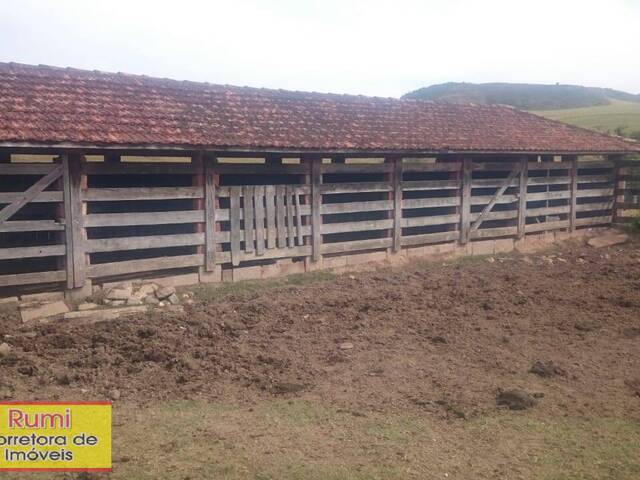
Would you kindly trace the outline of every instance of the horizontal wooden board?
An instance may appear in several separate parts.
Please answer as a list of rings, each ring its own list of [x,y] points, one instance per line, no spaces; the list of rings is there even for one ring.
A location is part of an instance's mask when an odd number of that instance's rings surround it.
[[[411,235],[405,235],[401,237],[401,246],[411,246],[424,245],[452,241],[459,239],[460,233],[456,231],[449,232],[440,232],[427,234]]]
[[[525,199],[529,202],[549,200],[568,199],[571,197],[571,192],[568,190],[564,191],[551,191],[547,192],[527,193],[527,198]]]
[[[386,220],[377,220],[359,221],[351,222],[322,224],[321,229],[321,234],[329,234],[351,232],[378,230],[384,230],[393,228],[393,219],[388,219]]]
[[[143,272],[176,268],[184,268],[204,265],[204,254],[189,255],[165,257],[117,262],[91,265],[87,267],[87,277],[92,278],[121,275],[132,273]]]
[[[230,242],[230,230],[225,230],[223,231],[215,231],[215,244],[224,244]],[[311,235],[311,225],[303,225],[301,228],[301,233],[303,237]],[[244,239],[245,237],[244,229],[240,229],[240,238]],[[255,229],[254,231],[254,241],[255,239]]]
[[[158,174],[163,175],[170,175],[183,174],[192,175],[200,173],[199,166],[188,163],[178,163],[174,164],[166,163],[93,163],[90,162],[83,165],[83,171],[89,175],[154,175]]]
[[[355,202],[324,204],[321,207],[321,214],[331,214],[350,213],[376,211],[385,211],[393,209],[393,202],[388,200],[383,200],[379,201]]]
[[[591,162],[587,161],[585,162],[578,162],[578,169],[596,169],[596,168],[600,169],[613,168],[614,166],[613,162],[603,161],[595,161]]]
[[[66,249],[65,245],[50,245],[46,246],[22,247],[4,248],[0,248],[0,260],[42,257],[61,256],[66,254]]]
[[[528,162],[528,171],[549,170],[567,170],[572,168],[572,162]]]
[[[576,218],[576,226],[599,225],[603,225],[612,223],[612,216],[599,216],[595,217]]]
[[[477,195],[471,197],[471,205],[484,205],[489,204],[493,198],[493,195]],[[501,196],[497,199],[496,204],[506,204],[513,203],[518,201],[517,195],[507,195],[509,194]]]
[[[448,215],[443,215],[425,216],[406,218],[402,218],[402,227],[405,228],[434,225],[440,225],[456,223],[460,222],[460,214],[452,214]]]
[[[578,198],[595,197],[602,197],[613,196],[614,192],[613,188],[602,188],[598,189],[592,189],[578,190],[576,195]]]
[[[191,210],[187,211],[142,212],[95,214],[84,215],[84,227],[128,226],[173,224],[196,223],[204,222],[204,210]]]
[[[291,248],[266,249],[262,255],[250,254],[242,252],[239,253],[240,262],[244,261],[267,260],[282,258],[286,258],[307,257],[312,255],[312,247],[309,245],[304,245]],[[231,262],[231,252],[228,251],[224,252],[216,252],[216,264],[225,264]]]
[[[0,175],[45,175],[49,173],[59,165],[57,164],[36,164],[0,163]]]
[[[510,227],[486,228],[480,228],[476,230],[470,232],[470,239],[489,238],[495,238],[514,235],[517,234],[517,226]]]
[[[586,183],[600,183],[613,182],[615,178],[613,175],[584,175],[580,176],[579,175],[577,180],[579,184]]]
[[[445,207],[459,206],[461,202],[461,198],[458,195],[454,197],[426,198],[410,199],[402,199],[402,208],[405,209],[428,208]]]
[[[494,211],[486,213],[483,217],[483,221],[498,220],[506,220],[513,219],[518,217],[518,210],[508,210],[504,211]],[[481,212],[470,213],[470,218],[473,223],[481,216]]]
[[[605,210],[611,210],[614,204],[613,200],[606,202],[595,202],[578,204],[576,207],[576,212],[594,211]],[[637,205],[636,208],[640,208]]]
[[[45,191],[38,194],[30,203],[35,202],[41,203],[52,202],[56,203],[63,201],[63,192],[59,191]],[[8,204],[20,199],[23,198],[24,194],[23,192],[0,192],[0,204]]]
[[[291,185],[292,188],[301,195],[308,195],[312,192],[310,186],[306,185]],[[217,196],[224,198],[229,197],[230,193],[230,189],[234,187],[223,186],[221,187],[217,187],[216,192]],[[244,196],[244,189],[241,188],[239,194],[240,198]]]
[[[0,276],[0,287],[21,285],[40,284],[62,282],[66,281],[66,271],[62,270],[57,271],[53,271],[19,274],[4,275]]]
[[[323,165],[321,172],[322,174],[331,173],[345,173],[349,174],[354,173],[387,173],[393,171],[393,163],[381,163],[379,164],[331,164]]]
[[[402,189],[405,191],[432,190],[459,189],[462,187],[461,182],[457,180],[423,180],[419,181],[406,181],[402,182]]]
[[[473,171],[511,171],[517,168],[521,168],[519,163],[501,162],[473,162]]]
[[[545,185],[552,185],[567,184],[571,183],[571,178],[567,176],[561,177],[528,177],[527,185],[538,185],[536,186]]]
[[[65,225],[52,220],[27,220],[23,221],[8,221],[0,224],[0,232],[22,232],[45,231],[61,231],[65,230]]]
[[[91,188],[82,192],[82,199],[86,201],[100,201],[153,200],[189,199],[204,198],[204,191],[203,187],[131,187],[129,188]]]
[[[310,165],[306,164],[226,164],[215,164],[211,170],[212,173],[227,174],[245,174],[268,175],[299,174],[310,174]]]
[[[229,221],[230,217],[229,216],[229,209],[228,208],[224,209],[216,209],[216,221],[221,222]],[[310,205],[301,205],[300,208],[301,215],[304,217],[311,215],[311,209]],[[244,214],[243,209],[239,209],[239,219],[244,219]]]
[[[127,237],[100,239],[92,239],[85,242],[85,249],[88,253],[132,250],[186,246],[195,246],[204,245],[204,233],[189,233],[191,234],[158,235]]]
[[[383,238],[381,239],[372,239],[346,242],[328,243],[324,243],[321,248],[322,254],[329,254],[347,252],[379,249],[383,248],[387,248],[392,245],[393,239],[391,238]]]
[[[564,220],[560,221],[543,222],[525,225],[525,232],[528,233],[555,230],[560,229],[569,228],[570,224],[569,220]]]
[[[381,182],[359,182],[357,183],[340,183],[324,184],[320,185],[319,189],[321,193],[326,194],[351,193],[378,192],[388,192],[393,190],[391,183]]]
[[[567,214],[570,212],[570,208],[569,204],[564,206],[548,207],[534,208],[530,208],[526,210],[526,216],[543,216],[550,215]]]
[[[408,162],[403,162],[402,166],[403,172],[458,172],[461,168],[461,162],[441,163],[430,163]]]
[[[477,188],[498,188],[502,187],[505,182],[506,178],[501,178],[497,179],[472,179],[472,188],[476,189]],[[519,179],[515,178],[509,183],[509,187],[517,187],[519,184]]]

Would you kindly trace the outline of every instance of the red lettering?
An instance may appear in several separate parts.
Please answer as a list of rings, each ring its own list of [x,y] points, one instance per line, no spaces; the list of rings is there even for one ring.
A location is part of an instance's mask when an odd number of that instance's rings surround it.
[[[21,410],[9,409],[8,412],[8,428],[24,428],[24,424],[22,423],[24,414]]]

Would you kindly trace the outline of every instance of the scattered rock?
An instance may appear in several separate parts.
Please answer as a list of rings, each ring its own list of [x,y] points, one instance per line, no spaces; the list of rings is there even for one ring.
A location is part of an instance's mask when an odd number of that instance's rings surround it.
[[[163,307],[165,306],[165,302],[161,301],[160,300],[157,304],[158,307]]]
[[[496,402],[498,406],[505,406],[512,410],[524,410],[533,407],[537,404],[537,400],[525,391],[517,389],[502,391],[496,396]]]
[[[1,344],[0,345],[0,357],[6,357],[11,352],[11,348],[7,343],[3,343]]]
[[[541,361],[536,361],[532,366],[528,372],[533,373],[542,377],[548,378],[559,375],[562,376],[566,376],[566,371],[556,365],[555,365],[553,361],[549,361],[545,362]]]
[[[601,248],[621,244],[627,242],[629,238],[628,234],[619,233],[621,234],[612,233],[595,237],[588,240],[587,244],[595,248]]]
[[[163,300],[167,298],[176,293],[175,287],[169,286],[164,286],[166,287],[161,287],[157,289],[155,293],[157,298],[160,300]]]
[[[435,344],[447,344],[448,342],[446,338],[442,336],[433,336],[429,338],[430,341]]]
[[[126,300],[111,300],[110,306],[116,307],[126,305],[128,299]]]
[[[78,310],[81,311],[96,309],[99,306],[95,303],[83,303],[78,305]]]
[[[21,305],[21,315],[23,322],[28,322],[28,321],[42,318],[46,318],[62,314],[69,312],[69,309],[63,301],[57,301],[52,303],[38,304],[28,304],[24,309]]]
[[[126,304],[129,306],[142,305],[142,300],[138,298],[132,296],[127,300]]]
[[[158,288],[157,284],[152,283],[148,283],[150,284],[145,284],[141,285],[137,292],[137,294],[141,297],[139,298],[144,298],[146,296],[153,294]]]
[[[167,301],[173,305],[175,305],[179,304],[180,301],[177,295],[174,293],[167,297]]]
[[[18,297],[13,296],[15,297],[0,298],[0,305],[5,304],[18,303]]]
[[[144,303],[150,305],[158,305],[160,302],[156,297],[152,296],[148,296],[144,298]]]
[[[112,400],[116,401],[120,399],[121,397],[121,392],[117,389],[113,389],[109,391],[109,396]]]
[[[106,299],[114,301],[125,301],[132,295],[132,290],[128,288],[113,288],[107,292]]]
[[[349,350],[354,348],[354,345],[350,342],[343,342],[337,347],[341,350]]]

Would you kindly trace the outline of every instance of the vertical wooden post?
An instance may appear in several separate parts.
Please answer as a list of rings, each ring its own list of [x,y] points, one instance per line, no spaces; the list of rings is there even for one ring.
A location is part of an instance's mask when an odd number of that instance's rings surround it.
[[[518,213],[517,236],[520,239],[525,236],[526,220],[527,198],[528,170],[528,158],[524,155],[520,160],[519,192],[518,197]]]
[[[82,157],[76,154],[68,155],[62,155],[63,171],[65,214],[66,227],[65,232],[67,255],[67,288],[82,288],[85,283],[85,251],[86,231],[83,226],[83,207],[81,195],[82,187],[86,188],[86,176],[82,176]]]
[[[570,201],[569,224],[569,231],[571,232],[575,231],[576,225],[577,196],[578,186],[578,170],[577,166],[578,160],[576,156],[573,156],[568,159],[571,163],[570,172]]]
[[[394,214],[393,247],[393,251],[398,253],[401,249],[402,223],[402,212],[403,190],[402,184],[403,174],[403,160],[400,156],[393,159],[393,177],[394,199]]]
[[[627,188],[626,181],[620,180],[620,176],[625,174],[628,172],[627,168],[622,166],[620,162],[624,158],[618,155],[608,157],[608,160],[612,161],[614,165],[613,170],[614,176],[613,180],[614,184],[612,214],[612,224],[618,223],[620,217],[618,205],[625,203],[625,199],[624,190]]]
[[[469,236],[471,213],[471,203],[472,181],[473,163],[471,158],[465,157],[462,162],[462,182],[461,209],[460,244],[466,244],[469,240]]]
[[[203,158],[204,175],[205,201],[204,207],[205,225],[205,270],[209,272],[213,271],[215,267],[216,255],[215,233],[216,229],[216,191],[218,180],[215,175],[214,164],[215,158]]]
[[[321,227],[322,220],[321,213],[322,195],[320,190],[322,182],[322,158],[314,158],[311,163],[312,167],[311,184],[312,182],[312,202],[311,206],[312,226],[312,258],[314,262],[318,262],[321,258],[321,242],[322,244]]]

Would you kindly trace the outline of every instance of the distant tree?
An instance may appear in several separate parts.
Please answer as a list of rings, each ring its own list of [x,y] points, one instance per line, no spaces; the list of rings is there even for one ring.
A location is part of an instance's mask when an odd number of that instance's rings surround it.
[[[620,126],[619,126],[614,129],[614,133],[619,136],[623,136],[622,137],[626,136],[625,133],[627,127],[626,125],[622,125]]]

